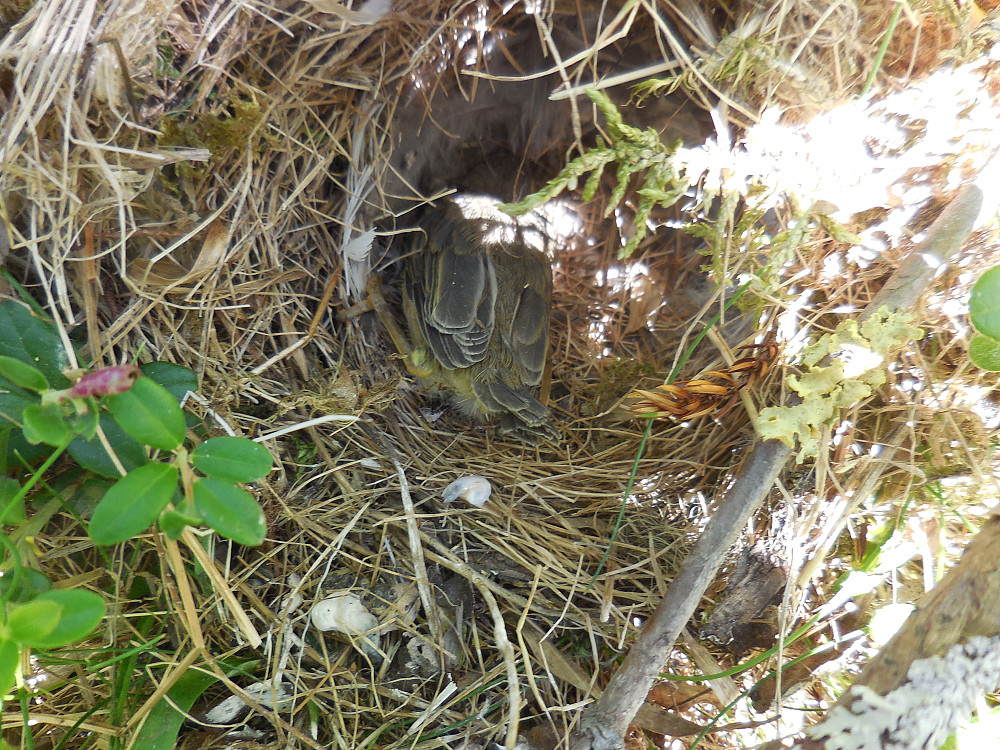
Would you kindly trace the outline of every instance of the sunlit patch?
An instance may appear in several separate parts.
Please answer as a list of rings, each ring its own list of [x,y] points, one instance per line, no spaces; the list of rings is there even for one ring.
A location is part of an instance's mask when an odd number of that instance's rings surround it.
[[[831,279],[846,272],[845,263],[865,270],[886,250],[921,238],[908,231],[919,211],[944,190],[955,189],[974,169],[980,169],[1000,146],[1000,105],[993,101],[984,82],[986,59],[962,66],[943,69],[897,92],[875,93],[822,114],[804,124],[783,124],[778,110],[767,111],[739,144],[710,139],[703,145],[679,149],[676,164],[708,196],[727,189],[745,196],[749,207],[762,211],[780,206],[790,194],[803,207],[823,205],[823,212],[844,223],[854,215],[880,206],[888,209],[878,221],[861,230],[862,245],[848,248],[842,257],[829,258],[821,276]],[[985,193],[984,206],[1000,204],[1000,179],[983,174],[977,182]],[[795,337],[791,318],[786,318],[783,340]],[[940,260],[927,258],[932,267]],[[988,168],[1000,172],[1000,164]]]
[[[808,327],[800,324],[800,318],[804,310],[808,309],[809,302],[815,291],[811,289],[804,289],[799,293],[793,295],[782,312],[777,317],[777,339],[783,342],[784,353],[787,358],[794,359],[808,342]]]
[[[497,15],[490,12],[495,6],[482,0],[469,5],[428,43],[433,50],[425,64],[414,69],[409,75],[407,81],[410,88],[415,91],[426,89],[436,82],[453,66],[462,70],[474,70],[487,61],[507,36],[506,32],[495,26],[495,22],[516,7],[518,3],[507,3]]]
[[[558,258],[559,249],[567,245],[571,239],[583,234],[584,226],[578,211],[578,204],[569,200],[554,200],[522,216],[515,218],[500,210],[498,200],[490,196],[467,194],[460,194],[453,197],[454,202],[461,208],[465,217],[471,219],[485,219],[488,223],[482,236],[487,243],[509,243],[516,240],[518,233],[526,244],[547,254],[551,260]]]
[[[610,347],[606,345],[610,325],[612,321],[610,315],[604,314],[597,318],[593,318],[589,321],[587,329],[587,338],[593,343],[599,345],[598,352],[598,357],[611,357],[613,353]]]
[[[842,346],[840,357],[844,363],[844,378],[855,378],[880,366],[884,360],[883,356],[865,347],[852,344],[846,344]]]
[[[59,677],[41,666],[37,658],[33,655],[30,659],[30,665],[31,669],[30,673],[24,676],[24,685],[27,690],[31,692],[37,692],[45,689],[55,682],[59,680]]]

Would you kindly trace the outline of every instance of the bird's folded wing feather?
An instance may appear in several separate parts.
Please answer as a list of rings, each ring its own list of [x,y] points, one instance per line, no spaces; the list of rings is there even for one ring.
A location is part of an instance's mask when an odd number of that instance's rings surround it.
[[[517,306],[512,317],[508,334],[512,352],[524,369],[525,373],[524,381],[526,385],[534,386],[540,383],[547,353],[549,314],[549,303],[536,289],[526,285],[521,293]],[[550,273],[546,267],[545,274]]]
[[[435,357],[445,368],[454,369],[466,367],[484,360],[494,328],[497,285],[495,271],[484,249],[461,231],[440,231],[432,234],[424,252],[421,277],[408,279],[408,291],[421,313],[420,320],[421,332]]]

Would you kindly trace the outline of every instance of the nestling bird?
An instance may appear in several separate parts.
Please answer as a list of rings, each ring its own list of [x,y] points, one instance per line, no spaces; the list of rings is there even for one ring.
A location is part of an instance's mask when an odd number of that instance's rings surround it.
[[[458,204],[449,202],[428,212],[414,250],[404,261],[403,305],[412,345],[404,338],[376,291],[372,296],[380,317],[386,325],[410,372],[430,385],[443,386],[463,413],[470,416],[500,415],[501,427],[527,442],[554,441],[558,435],[548,410],[533,393],[541,381],[548,348],[548,331],[552,292],[551,265],[545,253],[530,244],[516,225],[489,218],[498,214],[492,206],[469,218]]]

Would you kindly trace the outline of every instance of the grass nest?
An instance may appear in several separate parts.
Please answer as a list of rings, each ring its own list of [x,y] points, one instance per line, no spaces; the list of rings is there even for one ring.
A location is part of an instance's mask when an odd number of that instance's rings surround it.
[[[275,458],[275,471],[253,487],[268,520],[267,542],[253,549],[208,536],[178,559],[155,531],[108,551],[91,544],[75,512],[36,501],[33,565],[61,586],[86,587],[109,598],[109,615],[94,638],[34,664],[43,712],[4,711],[4,737],[10,745],[130,747],[169,697],[179,746],[484,747],[518,729],[539,748],[568,735],[660,598],[686,550],[754,439],[754,407],[783,399],[778,367],[722,417],[655,423],[648,435],[620,409],[621,400],[635,385],[654,385],[680,364],[683,379],[729,366],[763,332],[773,342],[793,301],[815,331],[832,328],[844,306],[864,304],[884,281],[891,258],[861,257],[815,222],[783,263],[781,282],[741,311],[733,306],[689,358],[688,347],[734,292],[727,283],[761,263],[738,242],[709,255],[688,235],[661,227],[619,260],[641,197],[632,191],[610,212],[615,180],[599,180],[593,201],[568,203],[579,222],[556,256],[551,371],[542,389],[563,435],[560,444],[530,447],[442,408],[413,384],[364,305],[364,283],[372,270],[391,276],[420,196],[455,188],[513,200],[541,187],[593,140],[602,118],[579,92],[593,78],[620,75],[607,91],[628,116],[696,146],[713,131],[705,108],[724,102],[731,127],[749,126],[775,101],[803,118],[860,93],[881,39],[854,33],[889,5],[852,2],[829,12],[802,2],[784,16],[737,4],[659,13],[642,3],[611,12],[583,1],[528,10],[483,3],[273,2],[250,5],[67,0],[25,5],[4,21],[0,50],[1,114],[4,298],[35,298],[88,365],[163,360],[195,372],[199,393],[186,406],[207,431],[259,438]],[[824,566],[852,512],[894,514],[930,477],[991,476],[992,426],[980,407],[989,383],[969,368],[949,306],[990,255],[983,249],[966,251],[922,322],[930,335],[900,356],[885,388],[840,426],[834,448],[812,464],[788,468],[777,500],[799,510],[760,514],[753,537],[777,537],[816,563],[785,571],[792,583],[813,581],[809,594],[785,599],[789,621],[822,605],[839,570]],[[929,70],[939,51],[973,44],[956,23],[930,15],[899,27],[880,68],[888,83]],[[671,71],[679,91],[638,107],[626,88],[635,71]],[[483,508],[441,502],[447,485],[470,474],[488,478],[493,494]],[[317,631],[314,608],[324,601],[364,615],[352,634]],[[733,663],[725,648],[696,649],[667,665],[681,671]],[[723,705],[720,695],[699,688],[658,698],[677,710]],[[51,493],[87,513],[87,485],[74,479]],[[711,221],[657,208],[647,223]],[[863,507],[832,509],[829,499],[866,492]],[[800,216],[785,204],[767,220],[790,225]],[[543,67],[543,86],[508,82]],[[671,730],[690,737],[699,729],[685,718]],[[863,449],[895,440],[888,458]],[[547,103],[555,86],[578,95]]]

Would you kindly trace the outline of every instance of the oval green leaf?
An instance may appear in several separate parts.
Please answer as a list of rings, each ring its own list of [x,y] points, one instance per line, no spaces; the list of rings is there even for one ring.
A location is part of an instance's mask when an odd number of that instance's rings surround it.
[[[15,603],[23,603],[34,599],[41,594],[51,589],[52,585],[48,578],[41,572],[32,568],[22,567],[19,576],[15,576],[14,571],[6,572],[0,579],[0,600]]]
[[[979,368],[989,372],[1000,371],[1000,341],[977,332],[970,340],[968,350],[969,356],[973,363]]]
[[[100,415],[100,425],[103,432],[126,472],[133,470],[147,462],[145,450],[141,444],[126,433],[109,414],[104,413]],[[99,439],[95,437],[88,440],[78,436],[69,444],[68,452],[81,466],[101,476],[108,478],[117,478],[121,475],[108,453]]]
[[[1000,265],[984,272],[973,285],[970,296],[969,305],[971,322],[978,332],[991,338],[1000,340]]]
[[[68,445],[75,433],[69,421],[63,416],[59,407],[55,404],[32,404],[24,408],[22,415],[24,436],[27,441],[35,445],[43,443],[58,447]]]
[[[163,534],[170,540],[175,541],[179,539],[188,526],[196,525],[200,526],[203,523],[200,517],[193,523],[189,516],[179,513],[175,510],[167,508],[160,515],[157,521],[158,527]]]
[[[77,589],[55,589],[39,596],[34,602],[52,603],[61,607],[61,614],[54,629],[43,635],[34,635],[27,643],[35,648],[58,648],[83,639],[95,630],[105,613],[105,605],[103,599],[93,592]]]
[[[26,522],[26,517],[23,496],[18,497],[21,493],[21,487],[20,483],[9,477],[0,476],[0,522],[12,525],[19,526]],[[0,589],[3,585],[4,577],[10,579],[11,573],[6,570],[0,577]]]
[[[188,526],[201,526],[205,525],[204,519],[192,500],[184,498],[176,502],[172,509],[168,509],[161,515],[161,519],[168,514],[173,513]]]
[[[164,697],[153,706],[136,736],[133,746],[145,750],[174,750],[178,745],[178,735],[193,704],[204,691],[218,681],[218,677],[198,669],[189,669],[179,677]]]
[[[152,362],[140,367],[143,373],[162,386],[180,402],[188,392],[196,392],[198,388],[197,376],[190,370],[182,366],[167,362]]]
[[[172,451],[180,445],[185,435],[185,422],[183,413],[176,399],[165,388],[149,378],[139,378],[129,391],[108,398],[107,403],[112,414],[123,430],[140,442],[165,451]]]
[[[164,697],[153,706],[135,737],[132,746],[144,750],[173,750],[178,746],[177,737],[187,719],[191,708],[204,691],[218,681],[218,677],[198,669],[190,668],[179,677]],[[253,661],[232,665],[222,658],[217,661],[227,676],[231,677],[237,674],[252,674],[257,664]]]
[[[221,535],[244,545],[253,546],[261,544],[265,538],[267,529],[264,514],[259,505],[249,493],[229,483],[209,478],[201,478],[195,482],[193,489],[195,505],[207,524]]]
[[[197,446],[191,454],[192,463],[203,473],[213,478],[230,482],[250,482],[255,481],[267,475],[273,467],[272,457],[265,447],[246,438],[224,436],[208,440]]]
[[[28,307],[9,300],[0,302],[0,330],[3,334],[0,338],[0,355],[7,356],[33,366],[43,373],[48,383],[54,388],[64,388],[70,384],[62,373],[69,365],[62,341],[55,327],[51,322],[35,316]]]
[[[112,486],[95,508],[89,527],[89,533],[94,542],[100,545],[109,545],[127,540],[147,529],[173,497],[177,488],[178,470],[169,464],[150,463],[135,469]]]
[[[0,429],[0,452],[0,471],[7,472],[7,467],[19,465],[23,462],[30,464],[36,464],[42,461],[52,453],[52,448],[44,444],[30,444],[23,435],[23,429],[9,429],[3,425]],[[0,425],[2,425],[2,413],[0,414]]]
[[[48,383],[41,371],[34,367],[17,359],[11,357],[0,355],[0,375],[20,387],[38,392],[49,389]]]
[[[33,646],[36,638],[43,638],[55,630],[63,610],[62,606],[56,602],[37,598],[10,610],[6,625],[10,637],[20,643]]]
[[[20,660],[20,648],[18,643],[12,639],[5,638],[0,640],[0,701],[4,698],[15,684],[17,670]]]

